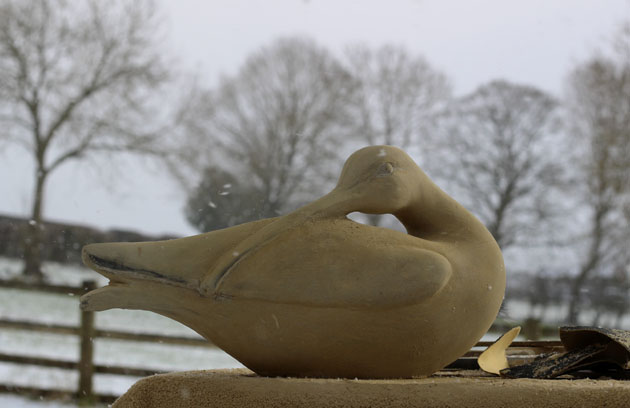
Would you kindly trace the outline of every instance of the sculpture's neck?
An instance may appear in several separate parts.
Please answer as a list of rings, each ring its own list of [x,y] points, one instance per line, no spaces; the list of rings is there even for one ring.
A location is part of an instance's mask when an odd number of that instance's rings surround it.
[[[416,195],[407,206],[393,213],[404,225],[410,235],[429,240],[442,241],[461,241],[477,242],[481,240],[493,240],[491,235],[479,220],[427,178],[418,183]],[[285,222],[294,224],[298,218],[310,218],[317,215],[332,216],[344,216],[353,211],[359,211],[363,203],[361,196],[353,197],[349,191],[334,191],[285,217]]]
[[[450,240],[461,241],[473,238],[488,238],[489,233],[479,220],[478,220],[460,204],[436,186],[432,184],[431,191],[421,191],[415,202],[394,214],[405,226],[410,234],[420,238],[431,240]]]

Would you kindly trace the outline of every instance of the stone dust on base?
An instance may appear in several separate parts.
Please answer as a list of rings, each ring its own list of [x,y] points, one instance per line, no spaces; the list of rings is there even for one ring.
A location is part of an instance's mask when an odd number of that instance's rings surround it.
[[[152,376],[140,380],[113,404],[113,408],[230,407],[473,407],[549,407],[630,407],[630,381],[608,380],[558,380],[504,379],[496,377],[459,377],[437,376],[422,379],[382,380],[281,378],[259,377],[247,369],[178,372]]]

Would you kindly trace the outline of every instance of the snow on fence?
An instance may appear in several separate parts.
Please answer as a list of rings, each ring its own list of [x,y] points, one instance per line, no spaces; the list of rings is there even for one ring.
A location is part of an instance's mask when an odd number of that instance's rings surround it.
[[[0,328],[32,331],[79,336],[80,340],[79,361],[73,361],[27,356],[22,356],[0,353],[0,361],[9,363],[78,370],[79,378],[76,392],[69,392],[61,390],[41,389],[33,387],[23,387],[4,384],[0,384],[0,392],[11,392],[25,394],[67,396],[77,399],[91,401],[112,402],[118,397],[114,395],[94,394],[92,385],[94,373],[136,376],[145,376],[162,373],[158,370],[107,365],[95,365],[93,361],[93,340],[98,337],[122,340],[148,342],[159,342],[165,344],[187,345],[215,347],[212,343],[200,338],[183,337],[133,333],[120,331],[96,329],[94,325],[94,312],[88,311],[81,311],[80,326],[46,324],[8,319],[0,319]],[[92,281],[84,281],[81,287],[35,283],[27,283],[16,281],[0,280],[0,288],[28,290],[50,293],[81,295],[96,288],[96,283]]]

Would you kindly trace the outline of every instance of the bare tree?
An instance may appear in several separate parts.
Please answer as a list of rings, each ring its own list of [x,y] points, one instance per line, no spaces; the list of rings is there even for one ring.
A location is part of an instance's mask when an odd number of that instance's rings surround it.
[[[617,53],[610,57],[600,56],[592,58],[577,67],[569,77],[567,98],[573,134],[576,138],[576,145],[582,146],[579,160],[583,188],[581,192],[582,201],[588,214],[586,239],[581,250],[582,260],[572,285],[567,321],[577,323],[583,298],[582,288],[594,274],[600,275],[619,271],[628,274],[628,243],[630,239],[629,207],[630,185],[630,29],[627,28],[619,34]]]
[[[355,46],[348,49],[345,55],[346,66],[357,81],[358,86],[353,105],[353,122],[352,131],[357,138],[372,145],[377,144],[395,145],[405,149],[412,144],[421,143],[431,128],[430,126],[436,114],[451,96],[451,86],[446,76],[435,69],[422,57],[410,55],[404,48],[388,45],[373,50],[365,46]]]
[[[151,130],[148,114],[152,111],[146,102],[168,75],[162,56],[155,46],[159,24],[152,1],[117,1],[103,2],[96,0],[73,2],[57,0],[1,0],[0,5],[0,124],[3,128],[0,140],[19,144],[31,154],[35,164],[33,200],[28,238],[25,243],[25,275],[41,279],[40,262],[41,229],[46,183],[55,170],[69,161],[83,159],[93,152],[150,151],[155,148],[156,129]]]
[[[263,197],[263,205],[258,213],[263,217],[275,216],[291,206],[313,197],[330,177],[330,160],[336,157],[340,132],[347,117],[346,112],[354,81],[329,52],[307,38],[282,38],[250,56],[235,76],[224,78],[216,89],[198,96],[200,104],[195,107],[196,115],[190,120],[186,146],[192,149],[189,162],[195,164],[198,172],[205,172],[207,177],[214,177],[205,169],[211,164],[236,178],[243,191],[257,191],[256,196]]]
[[[505,81],[494,81],[480,87],[472,93],[455,101],[440,119],[440,130],[430,153],[427,157],[430,173],[440,180],[475,213],[480,217],[503,249],[529,239],[534,235],[533,229],[552,217],[555,206],[550,203],[552,196],[551,188],[560,186],[560,170],[557,159],[548,149],[550,139],[554,138],[557,125],[556,101],[545,93],[532,87],[513,84]]]

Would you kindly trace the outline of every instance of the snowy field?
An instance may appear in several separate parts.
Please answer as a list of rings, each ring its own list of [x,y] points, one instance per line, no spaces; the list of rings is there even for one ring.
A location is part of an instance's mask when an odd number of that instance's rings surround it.
[[[169,371],[242,367],[242,365],[221,350],[213,348],[103,339],[95,339],[94,364],[124,366]],[[78,325],[80,317],[78,296],[53,294],[13,289],[0,289],[0,318],[67,325]],[[2,328],[0,332],[0,353],[53,358],[74,361],[78,360],[79,350],[79,336],[40,333]],[[150,312],[118,310],[95,313],[96,328],[143,333],[199,337],[195,332],[174,321]],[[78,382],[77,371],[4,363],[0,363],[0,383],[22,386],[56,389],[75,390]],[[102,286],[107,280],[94,272],[80,267],[49,263],[43,267],[49,283],[55,284],[79,286],[83,280],[95,280]],[[96,374],[94,378],[94,392],[118,395],[124,393],[138,378],[126,376]],[[0,407],[71,407],[67,403],[35,400],[0,393]],[[530,307],[526,302],[514,301],[508,303],[501,317],[508,321],[521,321],[530,315]],[[0,257],[0,279],[7,279],[18,275],[21,270],[21,262]],[[550,323],[561,322],[566,313],[566,308],[552,306],[545,312],[545,322]],[[630,328],[630,315],[622,321],[625,328]],[[499,334],[487,334],[483,340],[494,340]],[[590,317],[586,312],[583,321],[589,321]]]
[[[45,401],[42,396],[40,399],[34,399],[8,394],[0,394],[0,407],[7,408],[76,408],[75,404],[66,403],[57,401]]]

